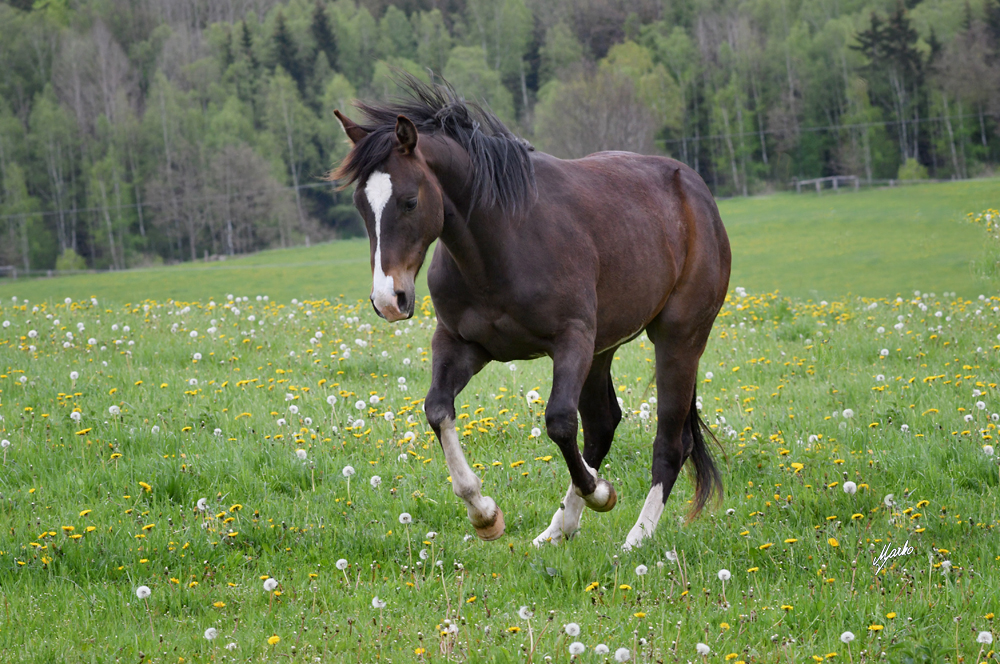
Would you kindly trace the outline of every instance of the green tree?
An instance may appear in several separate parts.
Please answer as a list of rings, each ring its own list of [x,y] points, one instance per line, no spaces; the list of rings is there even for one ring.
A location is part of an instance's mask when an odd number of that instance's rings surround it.
[[[313,11],[310,30],[316,44],[317,54],[324,53],[329,67],[335,67],[337,63],[337,41],[327,13],[325,4],[320,0],[316,0]]]
[[[436,8],[430,11],[418,12],[413,15],[413,29],[416,36],[416,61],[423,67],[428,68],[438,74],[443,73],[452,45],[452,39],[444,20],[442,12]]]
[[[446,79],[466,98],[480,102],[485,102],[500,119],[509,124],[513,122],[514,116],[513,98],[508,89],[504,86],[498,71],[486,65],[482,48],[459,46],[452,49],[444,73]]]
[[[378,51],[382,58],[396,57],[412,60],[417,56],[417,44],[412,25],[404,12],[394,5],[390,5],[379,22]]]
[[[575,67],[580,66],[584,60],[584,49],[574,33],[563,21],[547,29],[544,43],[539,50],[541,65],[539,75],[540,83],[543,84],[554,78],[564,75]]]

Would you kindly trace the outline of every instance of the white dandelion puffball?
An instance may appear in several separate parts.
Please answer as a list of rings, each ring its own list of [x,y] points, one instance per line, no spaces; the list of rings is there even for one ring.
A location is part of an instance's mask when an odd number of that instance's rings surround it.
[[[370,478],[370,484],[373,489],[377,489],[382,482],[381,476],[375,475]]]
[[[383,609],[386,605],[385,601],[380,600],[378,596],[374,596],[371,603],[374,609]]]
[[[70,374],[70,378],[73,382],[79,378],[79,373],[76,371],[71,371]]]
[[[730,580],[731,576],[731,572],[727,569],[720,569],[717,575],[720,580],[724,582]]]
[[[202,357],[201,353],[197,352],[193,354],[193,360],[195,361],[199,361],[203,358]]]
[[[535,390],[530,390],[525,396],[526,401],[530,405],[534,403],[540,397],[539,393]]]
[[[207,498],[201,498],[197,500],[196,506],[198,510],[203,512],[207,510]]]
[[[147,586],[143,585],[136,588],[136,596],[140,599],[144,600],[151,595],[151,589]]]
[[[388,422],[392,422],[395,418],[394,413],[390,412],[392,411],[388,411],[383,414],[384,419]]]
[[[198,385],[198,381],[197,378],[192,378],[188,380],[188,382],[190,386],[194,386]]]
[[[609,650],[608,646],[602,643],[595,646],[594,650],[595,654],[604,655],[608,654]]]
[[[575,656],[583,653],[586,648],[583,643],[579,642],[572,642],[569,647],[569,652],[571,656]]]
[[[710,372],[706,372],[705,377],[706,379],[711,380],[715,377],[714,376],[713,372],[709,371]]]
[[[398,519],[400,524],[405,525],[412,523],[412,517],[408,512],[404,512],[399,515]]]
[[[263,587],[265,591],[270,592],[274,591],[278,586],[278,582],[273,578],[269,578],[264,581]]]
[[[299,408],[298,407],[294,405],[290,405],[289,408],[289,412],[294,415],[294,414],[298,414],[299,410]]]
[[[986,408],[986,404],[982,401],[977,401],[976,404],[976,408],[980,410],[984,410]]]
[[[82,414],[77,411],[75,411],[70,414],[70,418],[75,422],[80,422],[82,418]]]
[[[851,409],[845,409],[842,414],[845,419],[849,419],[853,418],[855,412]]]
[[[628,649],[623,647],[616,650],[614,657],[616,661],[620,663],[624,662],[629,661],[631,657],[631,653]]]
[[[426,539],[430,540],[434,540],[437,536],[437,532],[433,531],[430,531],[425,534]]]
[[[276,422],[276,426],[282,427],[286,425],[286,420],[283,418],[279,418]]]
[[[848,494],[853,496],[857,491],[857,486],[855,482],[851,481],[846,481],[843,485],[843,491]]]
[[[522,605],[518,611],[518,616],[523,620],[529,620],[533,616],[533,612],[529,610],[527,606]]]
[[[648,570],[647,566],[640,564],[635,569],[635,573],[639,576],[643,576],[647,574]]]
[[[885,496],[883,500],[883,504],[887,507],[892,507],[895,503],[894,498],[894,494],[889,493]]]
[[[533,427],[530,432],[531,436],[536,438],[541,436],[541,429],[537,427]]]
[[[580,626],[576,623],[570,623],[564,625],[565,633],[570,636],[574,637],[580,635]]]
[[[992,644],[993,638],[991,632],[985,631],[980,631],[977,636],[977,642],[981,644],[986,645]]]
[[[109,413],[113,416],[117,416],[121,413],[119,406],[115,405],[112,405],[109,409]]]
[[[355,404],[355,408],[360,411],[364,410],[366,403],[362,400],[358,400]]]
[[[887,357],[889,354],[889,350],[885,348],[882,348],[880,352],[880,356],[883,357]]]
[[[296,456],[301,460],[306,460],[307,458],[307,451],[301,448],[296,450]]]
[[[205,640],[214,640],[218,635],[217,629],[213,627],[210,627],[205,630],[204,635]]]
[[[710,647],[706,644],[699,642],[696,646],[696,650],[698,654],[704,656],[708,655],[710,651]]]
[[[348,465],[342,469],[342,474],[345,478],[349,478],[355,474],[355,470],[352,466]]]
[[[397,460],[397,461],[404,462],[408,461],[408,457],[406,453],[402,453],[398,455]]]
[[[678,556],[675,550],[668,550],[665,555],[666,559],[671,562],[677,562]]]
[[[972,414],[966,414],[963,419],[966,423],[970,422],[974,419]]]
[[[3,439],[0,443],[0,448],[5,449],[9,447],[11,443],[8,439]]]
[[[380,399],[377,395],[371,395],[370,399],[369,397],[369,402],[371,405],[375,405],[379,403]]]
[[[198,334],[197,330],[192,330],[190,333],[190,338],[197,338]]]
[[[342,558],[337,561],[336,564],[337,569],[342,570],[340,571],[346,570],[349,564],[347,560]]]
[[[215,436],[221,436],[223,432],[222,432],[221,428],[215,428],[213,433],[214,433]]]
[[[983,450],[986,455],[992,457],[994,453],[994,449],[993,446],[987,444],[983,446]]]
[[[855,639],[855,635],[849,631],[844,631],[840,636],[840,641],[846,644],[848,644]]]
[[[334,406],[335,405],[337,401],[337,397],[336,396],[331,394],[327,397],[326,402],[327,400],[328,405]]]

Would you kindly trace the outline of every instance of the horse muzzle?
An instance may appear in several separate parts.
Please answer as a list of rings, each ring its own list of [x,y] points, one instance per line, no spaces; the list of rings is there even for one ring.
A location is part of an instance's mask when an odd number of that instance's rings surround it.
[[[384,293],[373,294],[370,298],[374,309],[378,316],[390,322],[394,322],[411,318],[414,311],[415,295],[413,290],[394,290],[391,295]]]

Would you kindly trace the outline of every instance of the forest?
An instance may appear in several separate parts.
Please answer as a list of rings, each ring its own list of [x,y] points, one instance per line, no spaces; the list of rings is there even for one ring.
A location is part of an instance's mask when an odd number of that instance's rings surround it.
[[[221,260],[237,254],[365,234],[351,199],[325,178],[349,148],[332,110],[351,111],[354,98],[385,98],[397,94],[393,72],[406,71],[426,81],[446,79],[468,99],[482,102],[537,148],[568,159],[611,148],[671,156],[696,168],[717,196],[745,196],[788,188],[795,179],[851,174],[870,184],[889,179],[962,179],[990,174],[1000,161],[1000,0],[360,0],[9,0],[0,3],[0,277],[47,270],[120,269],[190,260]]]

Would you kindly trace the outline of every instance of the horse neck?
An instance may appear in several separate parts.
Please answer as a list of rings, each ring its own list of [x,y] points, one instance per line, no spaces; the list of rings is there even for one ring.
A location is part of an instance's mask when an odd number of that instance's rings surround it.
[[[478,206],[472,210],[474,196],[470,176],[472,164],[468,154],[457,142],[445,136],[426,136],[421,148],[428,165],[438,180],[445,200],[445,218],[442,233],[440,238],[468,278],[476,278],[484,275],[488,265],[497,255],[495,249],[498,240],[508,227],[505,218],[499,211]]]

